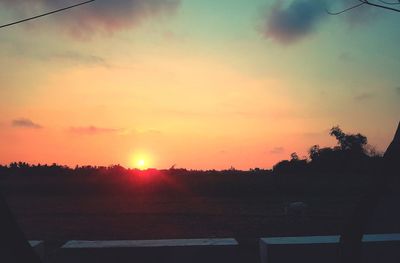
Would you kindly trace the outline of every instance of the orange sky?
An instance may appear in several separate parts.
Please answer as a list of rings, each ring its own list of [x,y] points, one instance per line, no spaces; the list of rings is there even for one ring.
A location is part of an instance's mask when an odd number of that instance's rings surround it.
[[[378,52],[380,46],[398,39],[400,35],[390,30],[395,18],[391,15],[378,14],[382,17],[367,29],[355,25],[349,26],[345,19],[324,21],[324,30],[316,30],[289,37],[279,28],[267,28],[266,33],[260,32],[262,23],[272,23],[270,11],[282,12],[260,0],[252,4],[205,1],[118,1],[111,7],[101,1],[98,5],[87,6],[81,10],[36,21],[0,31],[0,163],[5,164],[14,161],[24,161],[32,163],[58,163],[73,166],[77,164],[105,165],[120,164],[129,167],[136,166],[139,159],[144,159],[147,167],[168,168],[172,166],[199,169],[226,169],[232,166],[239,169],[266,168],[296,152],[302,157],[313,144],[335,145],[327,130],[339,124],[345,132],[362,132],[380,151],[386,148],[398,123],[400,91],[397,71],[400,60],[387,55],[392,50],[397,53],[397,46],[386,45],[385,52]],[[28,9],[19,2],[0,1],[4,7],[0,13],[0,19],[4,22],[54,7],[53,3],[37,4],[35,9]],[[132,3],[133,9],[125,8],[126,3]],[[376,34],[386,37],[380,41],[376,38]],[[265,14],[260,14],[259,8],[266,9]],[[76,27],[75,21],[81,21],[80,27]]]

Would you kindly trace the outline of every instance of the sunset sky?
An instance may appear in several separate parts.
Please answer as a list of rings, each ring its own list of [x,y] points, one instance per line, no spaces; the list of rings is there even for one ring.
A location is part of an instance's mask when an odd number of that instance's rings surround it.
[[[64,12],[0,30],[0,164],[6,164],[15,160],[33,163],[56,163],[70,165],[102,165],[119,164],[132,168],[140,160],[145,160],[148,167],[165,168],[172,166],[196,169],[225,169],[232,166],[239,169],[266,168],[296,152],[303,157],[311,145],[332,146],[335,142],[327,133],[332,126],[339,125],[346,132],[359,132],[367,136],[370,143],[382,151],[386,149],[396,129],[400,114],[400,29],[400,13],[364,7],[336,16],[327,15],[325,7],[335,12],[358,1],[348,0],[329,1],[327,6],[316,0],[296,0],[292,1],[264,0],[98,0],[92,3]],[[79,2],[75,0],[0,0],[0,25]]]

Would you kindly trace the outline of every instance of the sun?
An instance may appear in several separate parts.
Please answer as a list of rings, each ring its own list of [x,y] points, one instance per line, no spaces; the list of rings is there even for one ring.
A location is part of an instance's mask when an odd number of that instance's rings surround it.
[[[136,164],[137,166],[137,168],[142,169],[144,169],[146,165],[146,163],[144,159],[139,159]]]
[[[139,152],[141,153],[135,153],[131,155],[130,156],[129,160],[130,166],[137,169],[144,170],[148,169],[152,164],[153,163],[152,160],[151,156],[147,153]]]
[[[146,170],[150,168],[154,165],[154,159],[152,154],[147,151],[136,151],[138,152],[134,152],[129,155],[128,160],[129,166],[135,169]]]

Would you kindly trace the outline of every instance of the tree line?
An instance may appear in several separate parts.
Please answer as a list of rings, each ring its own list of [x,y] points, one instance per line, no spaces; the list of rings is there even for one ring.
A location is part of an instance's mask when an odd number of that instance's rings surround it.
[[[54,163],[50,165],[46,164],[31,164],[24,162],[13,162],[7,165],[0,165],[0,175],[47,175],[51,176],[58,175],[139,175],[145,173],[161,173],[171,175],[259,175],[268,175],[291,174],[342,172],[355,173],[370,173],[382,168],[382,154],[376,151],[374,147],[370,146],[368,143],[367,137],[359,133],[355,134],[346,133],[338,126],[334,126],[329,130],[329,135],[334,137],[337,141],[337,145],[333,147],[321,147],[318,145],[311,146],[308,152],[308,157],[300,158],[296,152],[292,153],[289,160],[283,160],[274,165],[272,170],[256,168],[245,171],[238,170],[233,167],[228,169],[219,171],[215,170],[190,170],[182,168],[177,169],[174,166],[169,169],[155,170],[157,169],[148,169],[143,171],[138,169],[125,168],[121,165],[99,166],[91,166],[91,165],[71,167]]]
[[[318,145],[311,146],[308,152],[308,157],[300,159],[297,153],[291,153],[291,160],[284,160],[277,163],[273,168],[275,173],[293,173],[316,172],[343,172],[370,173],[380,169],[383,162],[382,154],[378,152],[375,148],[368,144],[367,137],[359,133],[355,134],[346,133],[338,126],[334,126],[329,130],[329,135],[334,137],[337,141],[337,145],[333,147],[321,147]]]

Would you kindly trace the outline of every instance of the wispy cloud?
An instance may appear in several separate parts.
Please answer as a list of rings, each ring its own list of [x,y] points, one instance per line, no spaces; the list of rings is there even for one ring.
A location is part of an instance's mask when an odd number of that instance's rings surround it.
[[[91,125],[92,126],[74,127],[70,127],[69,131],[72,133],[82,135],[95,135],[100,134],[115,133],[119,131],[119,129],[107,128],[93,126]]]
[[[51,59],[62,60],[70,61],[76,63],[80,64],[93,65],[107,65],[106,60],[103,58],[98,56],[87,54],[83,54],[78,52],[70,51],[65,51],[67,52],[62,52],[51,55]]]
[[[71,10],[66,14],[49,17],[55,24],[63,26],[71,36],[81,39],[86,39],[97,33],[110,34],[125,29],[136,27],[144,21],[151,18],[170,14],[174,12],[180,4],[180,0],[98,0],[89,4]],[[55,9],[66,6],[71,5],[71,1],[63,0],[32,0],[28,1],[16,0],[0,0],[0,4],[12,11],[19,16],[33,15],[32,10],[36,13]]]
[[[280,154],[284,152],[286,150],[282,147],[275,147],[269,151],[271,152],[269,153],[274,154]]]
[[[361,93],[361,94],[354,96],[354,100],[359,101],[359,102],[371,99],[375,97],[375,94],[371,93]]]
[[[42,128],[42,126],[38,124],[33,122],[32,120],[25,118],[18,118],[20,119],[16,119],[12,120],[11,124],[13,127],[26,128],[38,129]]]

